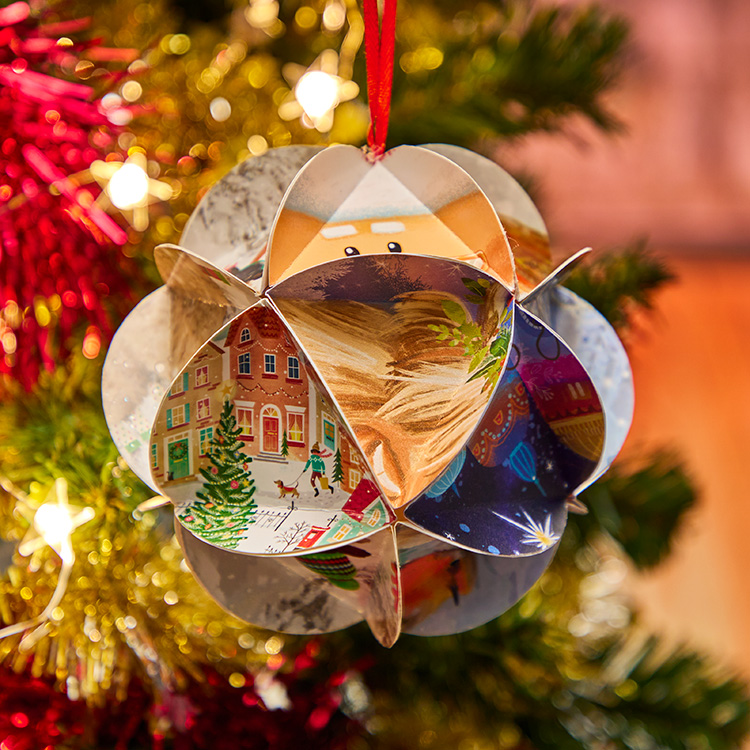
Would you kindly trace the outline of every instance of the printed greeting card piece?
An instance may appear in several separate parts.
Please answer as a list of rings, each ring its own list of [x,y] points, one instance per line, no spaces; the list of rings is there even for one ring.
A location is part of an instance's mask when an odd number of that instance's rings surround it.
[[[556,545],[532,557],[502,558],[477,554],[425,535],[405,526],[400,526],[397,533],[403,604],[403,632],[425,636],[444,635],[462,632],[486,623],[511,607],[537,582],[556,552]]]
[[[217,547],[202,540],[177,524],[176,533],[189,567],[199,581],[221,606],[231,613],[258,626],[293,634],[316,634],[340,629],[365,619],[379,642],[388,647],[396,641],[400,632],[401,610],[398,566],[396,560],[394,532],[389,528],[366,539],[328,551],[294,557],[271,558],[246,555]]]
[[[182,248],[170,245],[160,245],[154,251],[155,261],[172,300],[169,328],[171,333],[170,344],[170,356],[172,360],[184,365],[193,354],[224,325],[243,310],[256,303],[259,298],[249,287],[231,274],[217,268],[212,264]]]
[[[530,310],[534,305],[536,300],[542,297],[556,286],[562,283],[568,276],[582,261],[588,254],[592,252],[592,248],[588,247],[578,251],[556,266],[552,272],[535,286],[532,290],[521,297],[526,305]]]
[[[180,242],[181,246],[227,270],[246,282],[260,279],[269,236],[279,205],[291,182],[302,167],[323,148],[319,146],[297,145],[272,149],[261,155],[243,161],[214,185],[201,200],[185,225]]]
[[[284,323],[265,301],[258,303],[220,330],[191,360],[163,401],[151,434],[152,470],[157,486],[177,504],[176,519],[203,540],[220,547],[258,554],[296,554],[341,545],[371,534],[391,521],[391,513],[332,399],[309,377],[309,366],[285,328]]]
[[[259,627],[286,633],[310,635],[338,630],[361,621],[364,615],[357,609],[357,600],[353,595],[347,603],[332,593],[338,590],[325,576],[319,575],[299,563],[297,559],[258,557],[241,554],[217,547],[202,540],[177,523],[175,530],[186,561],[192,572],[209,594],[228,612]]]
[[[401,633],[402,611],[400,577],[396,547],[396,527],[392,525],[373,536],[355,543],[350,550],[338,548],[334,554],[344,551],[358,571],[356,580],[359,584],[358,599],[365,618],[372,632],[382,645],[389,647],[395,643]],[[309,565],[309,557],[297,558],[300,563]],[[362,553],[369,553],[368,557]]]
[[[601,403],[589,375],[562,340],[519,306],[516,311],[511,357],[505,374],[476,430],[440,479],[404,511],[406,518],[429,532],[476,551],[509,556],[536,554],[553,546],[560,538],[566,522],[565,500],[593,473],[601,456],[604,439],[604,422]]]
[[[467,173],[451,161],[433,152],[413,146],[404,146],[391,150],[382,161],[371,162],[360,149],[349,146],[333,146],[312,158],[300,172],[283,200],[270,240],[266,281],[271,286],[292,275],[331,260],[366,254],[413,253],[460,260],[477,266],[494,275],[509,287],[513,286],[512,258],[504,231],[490,202]]]
[[[117,449],[137,475],[157,492],[157,487],[151,476],[150,431],[164,394],[184,364],[171,356],[170,347],[172,336],[170,322],[172,318],[175,299],[164,286],[143,299],[120,325],[111,342],[104,365],[102,380],[102,403],[107,424]]]
[[[300,273],[269,290],[269,296],[296,335],[348,421],[389,502],[396,508],[410,501],[439,476],[465,442],[485,408],[505,365],[511,333],[513,307],[510,294],[495,279],[472,267],[455,261],[403,254],[361,256],[335,261]]]
[[[604,447],[599,464],[584,486],[588,486],[595,481],[609,468],[625,442],[632,420],[634,405],[634,391],[632,373],[626,351],[615,331],[605,318],[590,304],[567,289],[560,287],[552,287],[542,295],[534,311],[559,334],[576,354],[591,378],[602,401],[606,427]]]
[[[505,230],[514,259],[521,299],[552,272],[555,266],[551,257],[548,233],[542,217],[530,197],[516,180],[496,163],[474,152],[453,145],[441,144],[432,144],[422,147],[444,156],[460,166],[475,180],[493,206]]]

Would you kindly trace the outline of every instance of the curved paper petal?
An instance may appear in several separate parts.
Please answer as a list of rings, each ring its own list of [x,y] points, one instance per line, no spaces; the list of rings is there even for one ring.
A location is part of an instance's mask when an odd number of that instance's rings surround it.
[[[495,162],[469,150],[448,144],[431,144],[422,147],[440,154],[457,164],[473,178],[493,205],[505,230],[513,254],[521,298],[530,291],[554,270],[551,254],[547,229],[539,212],[530,197],[516,180]]]
[[[505,366],[510,338],[513,305],[510,294],[497,281],[472,266],[445,259],[402,254],[362,256],[339,260],[301,272],[270,289],[268,294],[288,323],[340,407],[391,504],[396,507],[406,504],[437,478],[463,446],[489,401],[490,395]]]
[[[634,392],[632,372],[626,352],[616,332],[604,317],[594,307],[574,293],[562,287],[553,287],[543,298],[539,307],[539,316],[553,328],[567,343],[584,366],[595,385],[603,405],[606,426],[604,449],[598,466],[584,486],[590,485],[608,469],[623,446],[632,421],[634,406]]]
[[[544,296],[549,290],[562,283],[567,277],[593,249],[591,247],[580,250],[567,258],[561,263],[545,278],[534,288],[525,295],[521,295],[521,299],[529,310],[536,302],[536,300]]]
[[[171,316],[167,324],[170,331],[170,358],[183,366],[194,353],[224,325],[243,310],[256,303],[259,298],[247,285],[228,272],[218,269],[212,264],[184,249],[173,245],[160,245],[154,251],[155,262],[172,300]]]
[[[299,563],[296,559],[257,557],[240,554],[208,544],[178,525],[174,528],[188,566],[211,597],[230,613],[257,626],[281,632],[307,635],[329,632],[345,628],[362,620],[364,616],[356,609],[356,599],[346,602],[335,595],[336,587],[324,576],[315,573]]]
[[[216,547],[198,538],[177,524],[176,532],[187,562],[195,576],[213,598],[229,612],[257,626],[293,634],[314,634],[337,630],[366,619],[376,639],[389,648],[397,639],[400,632],[401,610],[398,567],[396,563],[395,536],[392,528],[334,550],[290,558],[274,558],[245,555]]]
[[[271,286],[294,274],[332,260],[358,254],[405,252],[432,255],[469,262],[495,275],[507,286],[513,286],[512,258],[505,233],[491,204],[468,174],[451,161],[433,152],[413,146],[402,146],[388,152],[383,160],[371,162],[362,150],[349,146],[334,146],[323,151],[308,162],[295,179],[284,199],[270,238],[266,283]]]
[[[282,198],[297,173],[323,147],[296,145],[272,149],[261,155],[247,159],[235,167],[212,187],[202,199],[186,224],[181,239],[181,245],[218,266],[229,270],[244,281],[260,279],[268,238]]]
[[[102,400],[105,417],[113,440],[118,450],[135,473],[154,490],[158,489],[151,476],[151,453],[149,435],[160,404],[170,385],[184,364],[170,354],[171,337],[170,324],[175,308],[175,299],[165,287],[161,287],[143,299],[124,320],[114,335],[105,360],[102,378]]]
[[[540,554],[529,557],[502,558],[474,553],[422,534],[404,526],[400,526],[397,534],[403,603],[403,632],[423,636],[445,635],[466,631],[494,619],[515,604],[538,580],[556,553],[556,544]]]
[[[166,284],[139,303],[123,322],[114,336],[105,361],[102,383],[103,404],[108,426],[118,449],[139,477],[153,488],[158,489],[151,476],[152,450],[148,437],[160,403],[172,382],[199,348],[229,320],[259,299],[243,282],[177,246],[163,245],[155,249],[155,259]]]
[[[220,330],[188,364],[158,411],[151,439],[154,450],[154,477],[160,489],[177,504],[177,520],[204,540],[221,547],[254,554],[296,554],[338,546],[369,535],[392,520],[392,516],[356,444],[327,393],[309,376],[310,371],[279,316],[263,301]]]
[[[430,489],[405,510],[405,517],[429,533],[474,550],[500,555],[533,555],[550,548],[560,539],[566,520],[565,500],[594,472],[602,452],[604,436],[602,407],[593,384],[582,366],[562,340],[519,306],[516,310],[512,355],[505,374],[477,428],[469,439],[465,462],[449,489],[436,496]]]

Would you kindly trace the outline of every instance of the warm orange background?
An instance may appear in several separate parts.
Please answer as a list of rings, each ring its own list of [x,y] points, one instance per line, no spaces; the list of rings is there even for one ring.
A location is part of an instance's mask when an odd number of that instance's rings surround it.
[[[657,297],[657,313],[643,320],[630,346],[637,393],[635,422],[626,448],[631,451],[667,445],[680,451],[701,491],[701,504],[687,519],[674,555],[653,573],[632,578],[631,589],[642,608],[645,624],[716,655],[718,660],[750,677],[750,371],[750,3],[744,0],[606,0],[599,4],[628,17],[634,27],[629,67],[620,87],[608,100],[627,126],[629,132],[610,140],[579,124],[570,126],[571,138],[541,135],[503,149],[497,156],[502,164],[538,174],[542,186],[541,207],[556,246],[570,251],[588,244],[603,248],[646,236],[652,249],[665,256],[680,279]]]

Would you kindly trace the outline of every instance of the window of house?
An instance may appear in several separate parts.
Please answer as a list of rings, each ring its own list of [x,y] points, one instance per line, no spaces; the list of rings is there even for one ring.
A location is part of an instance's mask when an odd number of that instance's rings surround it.
[[[300,366],[298,358],[290,356],[288,359],[288,377],[291,379],[300,379]]]
[[[336,450],[335,439],[335,426],[332,421],[325,418],[323,420],[323,438],[325,446],[332,450]]]
[[[211,441],[213,437],[213,428],[206,428],[199,431],[199,437],[200,455],[208,455],[210,451],[210,447]]]
[[[245,408],[239,407],[236,411],[237,424],[241,431],[240,437],[248,438],[253,437],[253,410],[250,408]]]
[[[359,483],[361,479],[361,473],[358,469],[349,468],[349,483],[350,487],[355,488]]]
[[[151,449],[151,468],[158,468],[158,463],[157,444],[153,442],[150,447]]]
[[[186,371],[181,377],[177,379],[170,389],[169,394],[170,396],[174,396],[186,392],[189,388],[189,375]]]
[[[264,354],[264,372],[267,374],[276,374],[276,358],[274,354]]]
[[[287,416],[287,437],[289,442],[296,443],[304,443],[304,415],[297,413],[289,413]]]
[[[332,539],[336,541],[339,541],[345,538],[350,532],[352,528],[351,524],[343,524],[339,529],[333,536]]]
[[[208,366],[197,367],[195,378],[196,387],[199,387],[208,384]]]
[[[177,406],[167,409],[167,428],[170,429],[174,427],[181,426],[189,423],[190,419],[190,405],[188,404]]]
[[[199,420],[207,418],[210,416],[210,401],[208,398],[197,400],[197,419]]]
[[[244,375],[251,375],[251,366],[250,353],[246,352],[238,356],[238,368],[239,374]]]
[[[378,507],[372,511],[372,512],[367,519],[366,524],[372,527],[377,526],[380,521],[381,517],[381,511]]]
[[[246,343],[250,341],[251,340],[251,336],[249,328],[245,328],[241,330],[240,339],[240,343]]]

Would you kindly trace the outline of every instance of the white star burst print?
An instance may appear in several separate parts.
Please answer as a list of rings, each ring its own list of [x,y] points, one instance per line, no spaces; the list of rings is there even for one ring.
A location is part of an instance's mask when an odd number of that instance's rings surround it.
[[[551,524],[552,521],[551,514],[547,514],[543,526],[532,519],[526,511],[523,512],[529,524],[523,524],[492,511],[495,515],[523,531],[526,535],[520,540],[524,544],[535,545],[541,550],[545,550],[555,544],[560,539],[559,535],[552,533]]]

